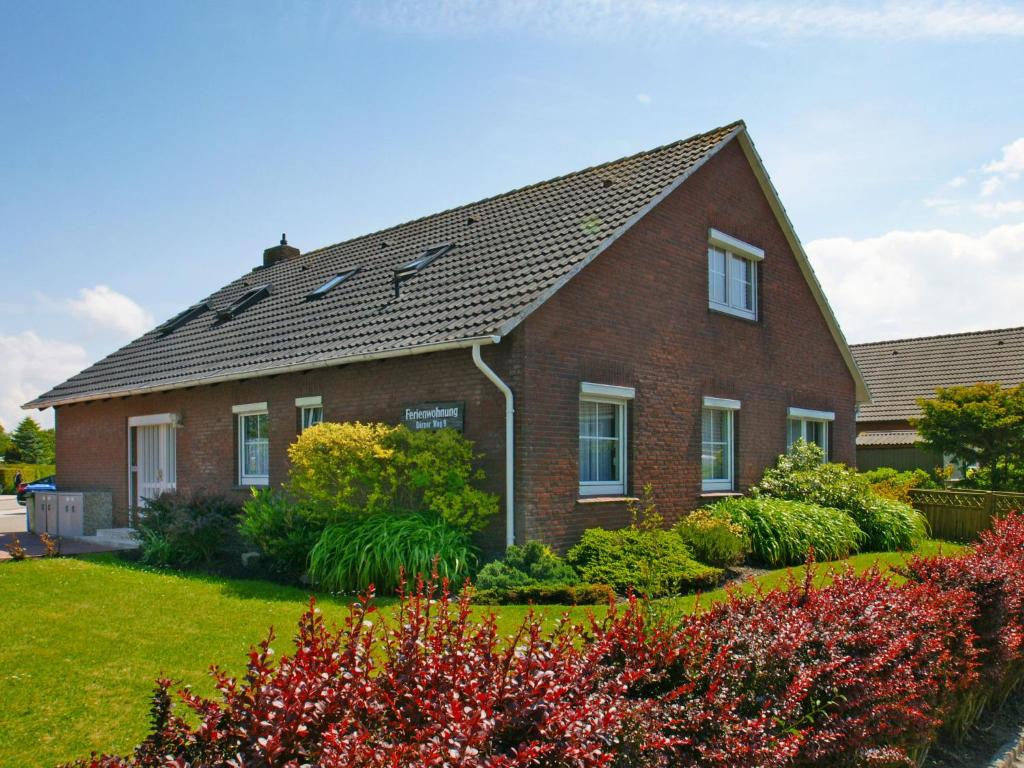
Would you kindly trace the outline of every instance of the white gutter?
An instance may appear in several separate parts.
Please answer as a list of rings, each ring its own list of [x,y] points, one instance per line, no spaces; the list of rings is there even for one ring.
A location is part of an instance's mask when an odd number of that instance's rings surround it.
[[[118,398],[215,384],[351,364],[362,362],[438,352],[500,342],[500,336],[482,336],[446,342],[433,343],[374,353],[359,354],[326,359],[315,360],[245,371],[220,373],[189,379],[151,384],[144,386],[70,397],[38,398],[21,406],[25,410],[38,409],[75,403]]]
[[[505,398],[505,462],[506,498],[506,546],[511,546],[515,544],[514,490],[514,398],[512,390],[482,359],[480,349],[481,343],[473,343],[472,348],[472,357],[475,365],[503,394]]]

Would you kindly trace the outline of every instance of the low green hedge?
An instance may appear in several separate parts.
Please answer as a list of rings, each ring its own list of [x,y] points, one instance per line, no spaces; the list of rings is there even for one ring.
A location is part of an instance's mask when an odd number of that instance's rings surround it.
[[[647,529],[634,527],[612,531],[598,528],[586,530],[579,543],[567,552],[566,561],[575,568],[584,582],[611,585],[619,595],[632,591],[652,598],[682,594],[716,586],[725,574],[722,569],[705,565],[694,560],[680,537],[673,531],[657,528]]]
[[[473,597],[474,602],[481,605],[535,604],[542,605],[588,605],[605,604],[615,599],[615,592],[610,586],[603,584],[562,584],[537,583],[525,585],[496,588],[486,588],[475,591]]]
[[[9,493],[14,493],[14,477],[20,470],[23,482],[31,482],[55,474],[55,464],[12,464],[0,463],[0,492]]]
[[[767,497],[748,497],[723,500],[707,507],[711,514],[741,525],[750,537],[753,556],[759,561],[772,567],[799,564],[805,561],[812,547],[818,560],[842,559],[859,550],[867,538],[850,515],[843,511],[804,502]]]

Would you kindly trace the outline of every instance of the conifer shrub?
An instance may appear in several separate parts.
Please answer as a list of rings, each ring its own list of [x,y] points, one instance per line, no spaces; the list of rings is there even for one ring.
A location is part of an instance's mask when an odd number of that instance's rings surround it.
[[[475,579],[474,601],[480,604],[493,605],[534,603],[539,604],[603,604],[614,598],[614,591],[605,584],[581,584],[579,574],[547,546],[537,541],[531,541],[521,546],[513,545],[508,548],[503,559],[490,562],[481,568]]]

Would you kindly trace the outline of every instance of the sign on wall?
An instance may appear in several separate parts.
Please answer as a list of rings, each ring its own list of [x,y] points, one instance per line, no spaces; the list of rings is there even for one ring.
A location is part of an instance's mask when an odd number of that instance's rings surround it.
[[[403,407],[402,423],[411,430],[428,430],[450,428],[462,432],[464,424],[464,402],[437,402],[433,403],[422,403]]]

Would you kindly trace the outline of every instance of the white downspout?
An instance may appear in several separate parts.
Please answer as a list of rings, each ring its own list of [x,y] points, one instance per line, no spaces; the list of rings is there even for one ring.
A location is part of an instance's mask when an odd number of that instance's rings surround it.
[[[472,357],[475,365],[503,394],[505,398],[505,460],[506,498],[506,546],[515,545],[514,490],[514,400],[512,390],[500,378],[482,359],[480,351],[481,347],[480,343],[473,343],[472,348]]]

